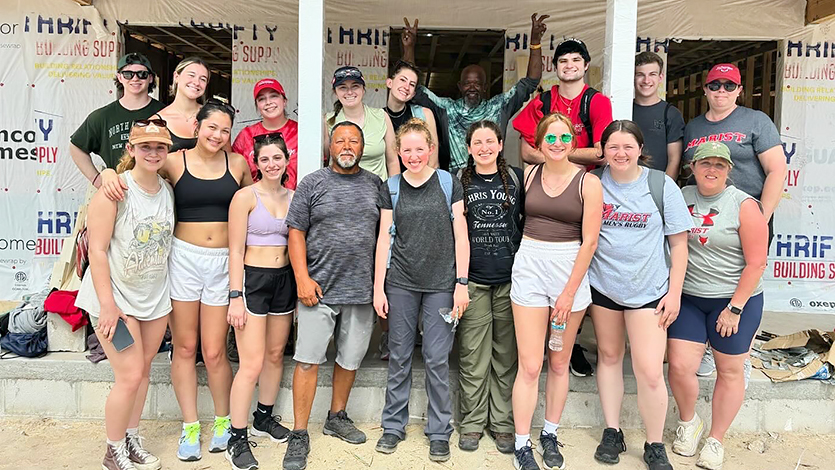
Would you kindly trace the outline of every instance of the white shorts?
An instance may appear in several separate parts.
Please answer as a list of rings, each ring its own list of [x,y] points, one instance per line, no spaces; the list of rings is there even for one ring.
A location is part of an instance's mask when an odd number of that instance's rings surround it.
[[[170,290],[171,299],[177,301],[198,301],[209,306],[225,306],[229,304],[229,270],[228,266],[229,254],[228,248],[211,248],[196,246],[173,237],[172,249],[169,260]]]
[[[544,242],[527,239],[523,239],[519,249],[515,256],[512,272],[511,298],[512,302],[518,305],[528,307],[553,307],[564,288],[571,274],[581,242]],[[591,293],[587,274],[585,274],[575,294],[572,312],[583,310],[591,304]]]

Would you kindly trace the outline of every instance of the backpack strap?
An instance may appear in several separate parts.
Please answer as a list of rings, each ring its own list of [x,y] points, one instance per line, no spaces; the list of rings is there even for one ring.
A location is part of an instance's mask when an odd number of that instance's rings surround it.
[[[541,111],[544,117],[551,114],[551,106],[552,96],[551,89],[540,94],[540,99],[542,104],[541,107]]]
[[[454,216],[452,210],[453,177],[450,173],[444,170],[439,169],[435,171],[438,173],[440,185],[445,197],[446,202],[449,210],[451,220],[454,220]]]
[[[534,165],[531,170],[528,174],[525,179],[523,190],[526,190],[527,187],[529,182],[534,174],[538,171],[538,167],[540,167],[545,163],[541,163]]]
[[[659,170],[648,168],[644,169],[649,170],[648,179],[648,184],[651,196],[660,214],[662,222],[662,225],[665,224],[664,205],[664,189],[666,182],[665,173]]]
[[[598,178],[602,178],[604,171],[606,168],[606,166],[602,166],[594,169],[589,172],[590,173],[598,177]]]
[[[386,182],[392,202],[392,222],[389,231],[390,239],[390,243],[387,260],[386,267],[389,268],[391,262],[392,250],[396,234],[395,217],[395,212],[399,197],[401,174],[390,176]]]
[[[580,107],[580,112],[579,116],[585,130],[588,135],[589,143],[589,147],[594,147],[593,131],[590,116],[590,105],[593,98],[598,92],[596,89],[589,87],[584,92],[581,98]]]
[[[411,113],[413,117],[418,118],[426,122],[426,116],[424,110],[424,109],[421,105],[415,104],[411,104],[409,105],[410,107]]]
[[[672,103],[668,102],[667,102],[665,108],[664,113],[664,117],[665,137],[666,140],[668,132],[667,126],[668,118],[669,111],[672,106]]]
[[[515,170],[512,166],[508,165],[507,166],[507,170],[509,174],[510,178],[515,186],[516,190],[520,193],[524,192],[524,188],[520,187],[518,175],[517,175]]]

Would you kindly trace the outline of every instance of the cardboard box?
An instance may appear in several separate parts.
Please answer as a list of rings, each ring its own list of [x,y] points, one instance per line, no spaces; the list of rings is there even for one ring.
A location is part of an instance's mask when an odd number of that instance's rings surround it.
[[[772,339],[761,346],[760,350],[773,351],[795,348],[806,348],[817,354],[809,363],[802,366],[795,366],[786,362],[791,358],[787,353],[783,360],[776,364],[780,368],[765,367],[759,359],[753,360],[753,366],[759,369],[775,383],[782,382],[795,381],[810,378],[826,379],[830,377],[835,366],[835,332],[826,332],[816,329],[810,329]],[[772,363],[781,360],[773,358]],[[778,353],[774,358],[781,358]]]

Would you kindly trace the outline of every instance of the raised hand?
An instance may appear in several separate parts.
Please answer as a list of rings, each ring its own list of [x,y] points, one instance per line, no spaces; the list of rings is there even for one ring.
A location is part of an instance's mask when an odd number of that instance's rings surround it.
[[[550,15],[544,15],[537,17],[537,13],[533,13],[531,17],[532,24],[530,37],[531,37],[530,44],[539,44],[543,36],[547,29],[547,26],[544,21],[550,17]]]

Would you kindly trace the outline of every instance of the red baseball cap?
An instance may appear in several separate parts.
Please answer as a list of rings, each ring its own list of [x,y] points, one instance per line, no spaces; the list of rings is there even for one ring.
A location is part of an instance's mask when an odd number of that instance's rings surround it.
[[[731,81],[737,85],[741,85],[741,77],[739,69],[735,65],[727,63],[721,63],[713,66],[709,72],[705,81],[706,84],[719,79],[725,79]]]
[[[266,89],[270,89],[277,92],[286,98],[286,94],[284,89],[282,85],[277,80],[270,78],[266,78],[257,82],[254,88],[253,95],[256,100],[260,92]]]

